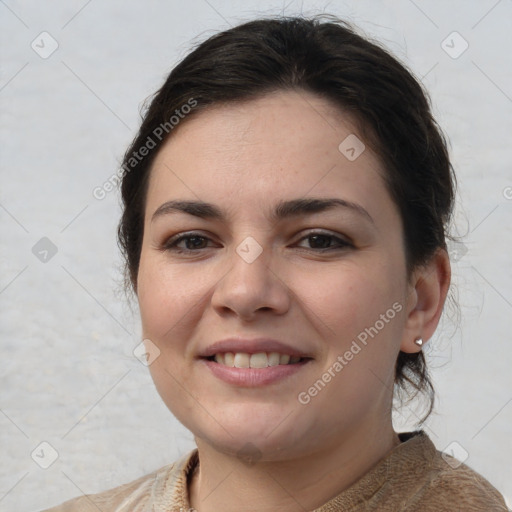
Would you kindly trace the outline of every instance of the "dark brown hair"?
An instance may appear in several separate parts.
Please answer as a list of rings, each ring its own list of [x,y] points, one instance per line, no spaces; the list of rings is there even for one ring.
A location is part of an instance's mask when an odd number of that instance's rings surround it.
[[[306,91],[323,97],[355,118],[364,140],[380,157],[386,171],[384,178],[389,191],[401,214],[408,278],[414,269],[428,262],[438,248],[446,248],[447,229],[452,213],[455,190],[455,178],[443,135],[431,114],[428,95],[410,71],[379,44],[361,36],[347,23],[331,16],[324,15],[312,18],[285,17],[255,20],[214,35],[196,47],[171,72],[163,85],[152,98],[146,111],[139,131],[124,156],[121,189],[123,213],[118,228],[118,243],[125,261],[125,289],[131,288],[135,293],[143,234],[146,195],[152,160],[175,127],[209,106],[250,100],[278,90]],[[434,392],[427,370],[424,354],[420,352],[411,354],[400,352],[396,365],[395,382],[398,391],[412,390],[414,396],[421,391],[429,398],[428,416],[433,408]],[[140,147],[151,148],[144,157],[140,157]]]

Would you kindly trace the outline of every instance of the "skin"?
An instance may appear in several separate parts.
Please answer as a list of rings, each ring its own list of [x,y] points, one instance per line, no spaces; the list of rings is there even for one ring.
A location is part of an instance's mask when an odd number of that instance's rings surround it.
[[[216,107],[195,114],[183,122],[159,151],[152,168],[147,197],[144,232],[137,288],[144,337],[159,348],[160,354],[149,367],[159,394],[173,414],[195,435],[201,465],[189,488],[191,506],[200,512],[245,510],[293,512],[316,509],[355,482],[400,442],[390,420],[395,363],[399,351],[412,352],[420,350],[413,342],[418,336],[428,341],[438,324],[451,277],[447,253],[440,249],[428,264],[407,279],[401,218],[383,182],[383,165],[368,146],[356,160],[350,162],[337,147],[350,134],[358,134],[352,119],[325,100],[306,92],[278,92],[241,104]],[[314,358],[297,373],[281,381],[258,388],[237,387],[217,379],[196,355],[211,343],[231,336],[276,338],[304,350]],[[338,197],[362,206],[373,220],[343,208],[272,222],[265,216],[278,201],[305,197]],[[298,394],[309,389],[347,351],[358,334],[374,324],[396,302],[403,307],[322,390],[305,405],[297,401]],[[226,211],[226,221],[203,219],[180,212],[150,219],[158,207],[173,198],[211,202]],[[241,258],[235,250],[247,236],[253,237],[264,250],[251,264]],[[194,251],[183,255],[162,248],[172,236],[192,231],[208,239],[182,241],[178,247]],[[257,462],[249,465],[236,453],[249,443]],[[351,243],[338,249],[336,238],[307,239],[318,230]]]

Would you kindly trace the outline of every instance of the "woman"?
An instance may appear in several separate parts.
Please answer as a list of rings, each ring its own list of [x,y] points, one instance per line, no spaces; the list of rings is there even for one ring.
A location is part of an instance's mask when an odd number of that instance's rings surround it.
[[[129,484],[92,496],[83,496],[50,510],[274,511],[507,511],[503,498],[483,477],[453,458],[438,452],[424,431],[398,433],[393,430],[391,414],[394,392],[426,393],[431,411],[434,397],[422,350],[436,330],[450,285],[450,268],[445,235],[453,207],[455,181],[443,136],[433,120],[425,93],[409,72],[386,51],[335,19],[279,19],[256,20],[220,33],[201,44],[174,69],[149,106],[139,132],[124,157],[121,189],[124,207],[118,233],[126,264],[126,283],[136,294],[140,309],[147,362],[157,390],[170,410],[194,435],[198,448],[170,465]]]

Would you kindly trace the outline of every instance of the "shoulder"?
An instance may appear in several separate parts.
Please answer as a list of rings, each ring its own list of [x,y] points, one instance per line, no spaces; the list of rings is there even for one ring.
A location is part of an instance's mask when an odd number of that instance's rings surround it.
[[[461,464],[455,468],[450,467],[445,463],[448,467],[438,471],[426,487],[424,491],[424,499],[438,504],[437,510],[445,510],[444,508],[449,503],[456,503],[459,510],[466,512],[479,512],[483,511],[504,512],[508,512],[508,508],[506,505],[502,496],[497,489],[490,484],[485,478],[465,464]],[[440,458],[444,459],[445,454],[439,454]]]
[[[429,451],[431,456],[425,469],[420,487],[409,499],[405,510],[423,511],[450,512],[456,511],[473,512],[509,512],[501,493],[481,475],[467,465],[445,453],[438,451],[428,439],[431,446]]]
[[[171,500],[175,490],[180,489],[186,476],[186,471],[195,454],[196,449],[174,462],[129,483],[95,494],[89,494],[74,498],[42,512],[97,512],[101,510],[112,512],[125,512],[137,510],[143,510],[152,505],[155,498],[164,493]]]
[[[99,510],[122,510],[127,502],[134,507],[137,505],[144,505],[150,496],[151,488],[159,474],[166,474],[172,472],[174,464],[170,464],[161,468],[154,472],[129,483],[102,492],[97,494],[89,494],[71,499],[55,507],[42,511],[46,512],[96,512]]]

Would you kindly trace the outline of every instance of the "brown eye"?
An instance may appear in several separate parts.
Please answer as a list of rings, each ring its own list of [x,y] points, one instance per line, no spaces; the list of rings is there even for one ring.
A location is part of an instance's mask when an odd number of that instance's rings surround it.
[[[352,244],[336,236],[331,234],[318,232],[319,233],[311,233],[301,239],[302,240],[309,240],[310,248],[316,250],[331,250],[340,249],[348,247],[352,247]]]
[[[187,252],[194,252],[198,250],[206,248],[205,243],[210,239],[197,233],[190,233],[169,239],[163,246],[164,250],[184,253]],[[185,242],[184,246],[178,246],[183,242]]]

